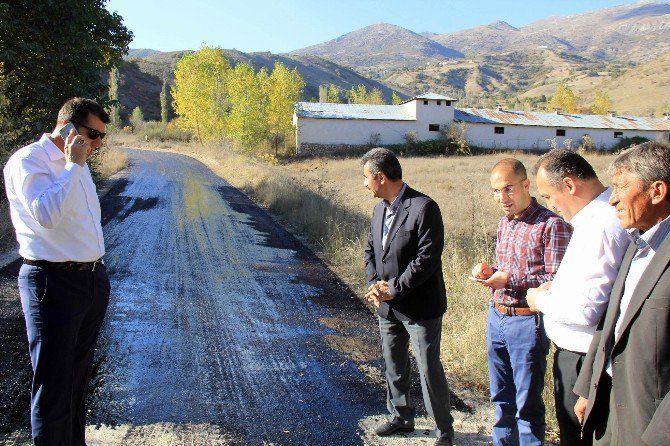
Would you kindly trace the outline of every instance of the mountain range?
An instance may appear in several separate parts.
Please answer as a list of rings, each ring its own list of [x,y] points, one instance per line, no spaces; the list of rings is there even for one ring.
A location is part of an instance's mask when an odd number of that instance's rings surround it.
[[[458,97],[462,106],[491,106],[500,101],[510,106],[532,108],[552,94],[558,82],[565,82],[587,101],[599,90],[608,92],[618,113],[646,114],[670,104],[666,90],[670,60],[670,3],[663,1],[649,0],[567,16],[553,16],[516,28],[503,21],[451,33],[414,32],[395,25],[382,23],[356,30],[330,41],[278,55],[265,52],[245,53],[234,50],[223,50],[232,63],[246,62],[257,68],[270,68],[279,60],[290,68],[296,67],[306,80],[304,100],[317,99],[319,84],[334,84],[346,90],[358,84],[380,89],[389,100],[393,89],[406,97],[429,90]],[[158,97],[164,76],[171,82],[175,64],[184,52],[164,53],[143,49],[130,51],[121,69],[121,102],[128,112],[135,106],[140,106],[148,119],[157,119],[160,113]]]

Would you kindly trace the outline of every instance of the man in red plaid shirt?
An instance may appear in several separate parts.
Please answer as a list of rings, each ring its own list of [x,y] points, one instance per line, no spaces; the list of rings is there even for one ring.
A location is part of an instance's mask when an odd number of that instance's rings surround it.
[[[482,262],[473,268],[473,279],[492,289],[492,297],[487,326],[487,340],[491,398],[495,409],[495,423],[493,429],[494,445],[540,445],[544,443],[545,427],[545,410],[542,396],[547,359],[550,343],[544,331],[541,315],[530,310],[525,298],[527,290],[552,281],[565,252],[571,236],[571,227],[562,219],[541,205],[530,195],[528,179],[524,165],[516,159],[506,158],[497,163],[492,170],[491,177],[492,194],[504,213],[498,225],[495,268]]]

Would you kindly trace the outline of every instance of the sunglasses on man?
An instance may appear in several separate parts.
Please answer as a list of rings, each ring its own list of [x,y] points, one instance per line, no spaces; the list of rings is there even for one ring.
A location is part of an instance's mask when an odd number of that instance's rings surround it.
[[[101,132],[88,126],[73,120],[69,120],[78,127],[82,127],[88,130],[88,137],[93,140],[99,138],[102,140],[106,136],[106,132]]]

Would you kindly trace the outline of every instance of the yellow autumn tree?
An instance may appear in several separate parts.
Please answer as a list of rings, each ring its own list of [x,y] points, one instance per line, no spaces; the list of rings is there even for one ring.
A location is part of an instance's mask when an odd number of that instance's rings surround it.
[[[379,88],[373,88],[373,89],[368,95],[366,101],[366,103],[371,104],[382,105],[386,104],[385,100],[381,91]]]
[[[267,121],[269,141],[277,156],[278,147],[283,144],[285,147],[289,139],[293,133],[293,114],[295,105],[300,99],[305,83],[297,69],[290,70],[280,62],[276,62],[269,80],[267,92],[268,96]]]
[[[402,103],[403,101],[403,100],[397,92],[394,91],[393,90],[391,103],[394,105],[398,105]]]
[[[547,110],[551,111],[559,107],[563,113],[576,113],[579,109],[579,100],[572,90],[564,83],[558,83],[555,94],[552,97],[547,106]]]
[[[607,94],[601,91],[597,91],[595,95],[594,103],[591,107],[591,111],[593,114],[602,115],[607,114],[612,108],[612,102]]]
[[[182,127],[192,130],[200,142],[206,141],[222,136],[225,132],[226,114],[228,106],[227,79],[230,67],[220,48],[204,47],[198,51],[183,56],[176,65],[174,85],[171,90],[174,110],[182,118],[178,121]]]
[[[238,141],[243,149],[247,151],[258,151],[268,136],[267,114],[269,77],[264,68],[257,75],[251,66],[245,63],[239,63],[231,70],[228,82],[228,94],[230,105],[230,111],[226,121],[228,135]]]
[[[341,103],[342,101],[342,90],[338,86],[333,84],[329,84],[327,88],[327,97],[326,101],[329,103]]]

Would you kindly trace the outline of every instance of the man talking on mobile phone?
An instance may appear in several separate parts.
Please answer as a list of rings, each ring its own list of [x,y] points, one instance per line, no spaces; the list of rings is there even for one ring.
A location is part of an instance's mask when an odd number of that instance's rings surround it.
[[[101,106],[91,99],[71,98],[60,109],[54,131],[13,154],[4,168],[5,188],[9,200],[11,216],[23,261],[18,280],[21,303],[25,317],[33,375],[31,395],[31,424],[33,440],[36,446],[85,446],[85,398],[96,343],[109,301],[110,285],[102,257],[105,252],[101,223],[101,210],[95,187],[86,161],[93,151],[101,146],[109,116]],[[70,123],[69,132],[59,132]]]

